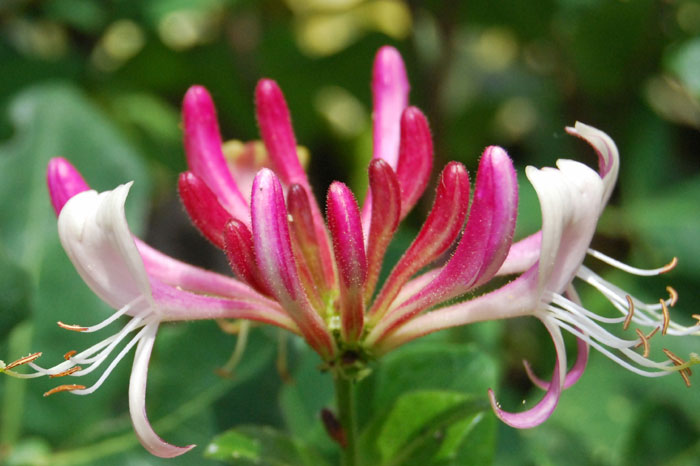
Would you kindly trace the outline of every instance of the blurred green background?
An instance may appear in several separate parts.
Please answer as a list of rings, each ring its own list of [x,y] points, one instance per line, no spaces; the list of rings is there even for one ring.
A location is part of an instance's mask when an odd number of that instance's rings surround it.
[[[43,364],[57,363],[67,350],[86,348],[95,339],[58,329],[56,320],[90,325],[110,312],[82,283],[60,247],[45,185],[45,166],[50,157],[61,155],[72,161],[92,186],[101,191],[135,179],[127,207],[131,227],[155,246],[180,259],[226,272],[224,255],[204,241],[189,223],[177,199],[176,177],[185,167],[178,107],[188,86],[203,83],[215,97],[224,139],[257,140],[252,91],[259,77],[276,78],[286,95],[299,142],[310,149],[309,170],[319,197],[334,178],[350,183],[358,194],[364,192],[367,163],[371,155],[371,65],[378,46],[391,43],[403,53],[412,85],[411,102],[427,112],[436,144],[436,171],[449,160],[460,160],[473,172],[485,145],[505,146],[522,174],[525,165],[550,166],[561,157],[596,163],[588,146],[566,135],[563,128],[579,120],[605,130],[617,143],[622,155],[620,182],[594,241],[595,248],[640,267],[657,267],[678,255],[680,265],[669,275],[646,280],[628,276],[592,261],[593,268],[638,297],[654,303],[671,283],[681,295],[673,317],[686,324],[698,310],[697,289],[700,275],[700,1],[603,0],[493,1],[307,0],[265,1],[235,0],[56,0],[52,1],[0,0],[0,357],[8,362],[31,351],[44,351]],[[321,407],[333,405],[330,378],[316,371],[317,360],[298,340],[284,343],[291,379],[284,381],[276,367],[280,342],[276,330],[255,328],[241,364],[231,380],[215,375],[234,349],[235,339],[211,322],[162,326],[149,371],[148,409],[157,432],[176,445],[197,443],[201,446],[182,458],[162,460],[146,454],[131,431],[126,398],[131,357],[127,357],[98,392],[85,398],[63,394],[46,399],[40,395],[55,383],[0,378],[0,463],[9,465],[148,464],[217,464],[203,456],[214,435],[238,425],[268,425],[292,435],[301,458],[308,444],[333,460],[334,447],[323,433],[317,416]],[[575,465],[694,465],[700,457],[700,399],[696,386],[686,389],[680,377],[647,379],[631,374],[594,352],[582,381],[564,393],[553,418],[538,428],[520,432],[498,423],[489,411],[472,431],[447,429],[457,446],[429,464]],[[482,396],[493,385],[505,409],[526,409],[542,396],[527,380],[520,360],[527,358],[541,375],[551,374],[552,350],[546,333],[536,321],[482,324],[433,336],[391,354],[361,386],[361,421],[368,427],[379,417],[390,424],[403,405],[417,403],[427,390],[448,389]],[[539,211],[534,193],[523,176],[518,228],[519,238],[538,229]],[[391,247],[393,261],[413,238],[431,201],[432,186]],[[663,344],[682,356],[699,349],[697,341],[652,340],[657,353]],[[579,289],[588,307],[604,314],[611,305],[582,285]],[[394,446],[384,441],[380,453],[390,455]]]

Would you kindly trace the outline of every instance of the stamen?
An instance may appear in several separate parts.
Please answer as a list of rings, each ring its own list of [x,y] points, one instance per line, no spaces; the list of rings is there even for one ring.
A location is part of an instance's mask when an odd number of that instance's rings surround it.
[[[49,378],[56,378],[66,376],[74,373],[83,369],[79,366],[74,366],[62,372],[57,374],[53,374],[49,375]]]
[[[666,289],[668,292],[670,296],[670,307],[674,307],[678,300],[678,292],[672,287],[667,285]]]
[[[666,335],[670,321],[670,314],[667,306],[664,300],[660,298],[660,303],[662,307],[663,319],[662,335]]]
[[[645,335],[645,339],[648,341],[650,339],[657,333],[660,328],[659,326],[655,327],[649,334]],[[641,342],[636,345],[635,344],[635,348],[638,348],[642,346],[643,342],[639,341]]]
[[[688,364],[681,358],[676,355],[668,349],[664,348],[663,350],[667,357],[672,361],[675,366],[687,366]],[[690,367],[685,367],[679,370],[679,373],[683,379],[687,387],[691,387],[691,383],[689,378],[692,374]]]
[[[43,353],[39,352],[21,358],[5,366],[4,370],[10,370],[18,366],[32,362],[39,358]]]
[[[626,298],[628,303],[628,313],[623,325],[623,330],[627,330],[628,329],[633,317],[634,313],[634,304],[631,296],[626,294]]]
[[[673,258],[670,263],[663,267],[661,268],[663,269],[661,273],[665,273],[670,271],[674,269],[677,265],[678,261],[677,257],[673,257]]]
[[[75,325],[71,325],[65,324],[58,320],[57,324],[62,328],[68,330],[79,332],[83,332],[87,330],[88,330],[88,328],[83,326]]]
[[[687,365],[689,363],[687,363],[681,358],[676,355],[671,351],[667,349],[663,349],[664,352],[671,361],[677,366]],[[687,371],[688,375],[692,375],[692,371],[689,367],[685,367],[682,371]]]
[[[652,276],[662,274],[670,271],[674,269],[678,262],[677,258],[675,256],[669,263],[662,267],[654,269],[642,269],[630,266],[600,252],[589,248],[587,253],[597,259],[612,266],[631,274],[641,276]]]
[[[64,354],[64,356],[63,356],[66,361],[71,359],[77,352],[76,350],[71,350]]]
[[[644,346],[643,357],[647,358],[649,356],[650,350],[649,344],[648,340],[642,331],[638,328],[634,329],[639,337],[640,337],[641,343]],[[639,345],[635,346],[636,347]]]
[[[694,319],[698,320],[698,323],[694,325],[700,325],[700,314],[693,314],[690,316]]]
[[[54,388],[44,393],[43,396],[46,397],[59,392],[70,391],[76,390],[79,389],[83,389],[86,387],[82,385],[70,384],[66,384],[68,385],[62,385]]]

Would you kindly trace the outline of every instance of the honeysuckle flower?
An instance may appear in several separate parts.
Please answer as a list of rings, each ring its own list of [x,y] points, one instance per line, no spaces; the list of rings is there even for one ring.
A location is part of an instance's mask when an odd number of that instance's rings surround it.
[[[599,153],[599,174],[575,161],[559,161],[557,169],[526,169],[539,197],[543,216],[542,231],[512,246],[519,190],[512,162],[503,148],[488,146],[480,158],[473,194],[466,168],[458,162],[448,162],[439,176],[432,207],[420,231],[378,290],[378,276],[389,244],[400,223],[425,191],[434,162],[430,129],[422,111],[408,105],[409,86],[401,56],[393,47],[382,47],[377,54],[372,75],[374,156],[369,165],[369,190],[361,207],[346,184],[334,181],[326,194],[325,219],[301,163],[289,112],[278,84],[263,78],[255,89],[256,114],[265,150],[256,164],[242,165],[225,157],[213,100],[202,86],[192,86],[183,101],[184,142],[189,170],[178,178],[179,197],[197,229],[227,256],[236,279],[200,269],[167,257],[132,236],[126,222],[123,206],[130,184],[100,194],[90,190],[78,172],[64,159],[55,159],[49,164],[48,181],[52,201],[59,218],[59,235],[67,254],[88,286],[117,312],[103,322],[90,327],[59,324],[66,329],[88,332],[101,330],[122,316],[131,318],[121,330],[83,352],[68,354],[66,362],[44,369],[35,363],[38,352],[3,367],[14,376],[17,365],[28,364],[35,372],[20,376],[84,376],[99,368],[131,333],[135,333],[92,387],[68,383],[51,390],[85,394],[95,391],[132,346],[137,346],[129,389],[130,409],[135,431],[145,448],[157,455],[171,458],[191,449],[167,444],[152,431],[145,413],[145,392],[148,363],[159,324],[169,321],[224,318],[247,319],[275,325],[303,337],[334,376],[355,380],[367,373],[368,362],[416,337],[442,329],[484,320],[534,316],[542,321],[554,340],[557,356],[552,382],[531,378],[548,392],[542,401],[526,413],[512,414],[499,409],[491,393],[495,413],[511,426],[528,427],[544,421],[555,407],[562,389],[576,381],[585,366],[589,343],[624,366],[646,375],[661,375],[676,370],[687,378],[689,365],[673,355],[671,361],[655,362],[633,351],[639,341],[616,338],[603,325],[622,322],[680,335],[698,332],[671,322],[667,308],[675,303],[675,294],[656,305],[644,304],[582,266],[586,253],[633,273],[656,274],[669,268],[641,272],[588,249],[598,220],[615,184],[619,158],[613,142],[598,130],[579,124],[569,131],[587,140]],[[618,319],[603,318],[581,306],[570,283],[577,277],[597,287],[624,315]],[[453,300],[476,290],[497,275],[522,274],[496,291],[454,305]],[[561,328],[579,337],[579,357],[567,375]],[[415,276],[453,249],[450,259]],[[650,336],[641,333],[641,343],[647,348]],[[610,352],[619,349],[633,364]]]
[[[515,244],[501,267],[500,274],[522,273],[518,278],[499,289],[471,300],[434,310],[414,319],[379,342],[378,352],[385,352],[412,339],[446,328],[487,320],[532,316],[542,321],[552,337],[557,354],[551,383],[541,381],[526,367],[532,380],[547,392],[543,399],[530,410],[520,413],[509,413],[500,408],[493,393],[489,392],[495,413],[509,425],[522,428],[538,425],[549,417],[556,406],[562,389],[571,386],[583,374],[590,345],[620,365],[638,374],[654,378],[678,371],[689,385],[690,366],[700,362],[697,354],[691,354],[691,360],[687,363],[664,348],[668,360],[658,361],[649,358],[649,340],[656,332],[679,336],[700,334],[698,325],[686,327],[671,320],[668,308],[676,304],[677,292],[668,286],[669,298],[660,300],[658,304],[647,304],[600,277],[582,264],[586,254],[629,273],[644,276],[656,275],[669,271],[675,266],[676,260],[659,269],[641,270],[621,263],[589,248],[598,220],[613,190],[618,173],[619,155],[615,144],[604,132],[578,122],[566,131],[587,141],[599,155],[599,173],[580,163],[569,160],[558,160],[556,169],[527,167],[526,173],[537,193],[541,205],[542,231]],[[595,287],[623,316],[615,318],[603,317],[583,307],[571,283],[575,277]],[[571,371],[566,374],[566,354],[561,333],[562,328],[578,338],[578,358]],[[605,326],[621,323],[626,331],[632,322],[637,326],[635,338],[629,339],[618,337]],[[641,347],[642,354],[634,350]]]
[[[64,328],[81,332],[95,332],[103,329],[125,314],[131,318],[122,329],[84,351],[68,353],[64,362],[50,368],[43,368],[29,361],[34,373],[16,374],[23,377],[50,376],[83,377],[98,369],[111,359],[110,363],[93,385],[66,384],[49,391],[46,395],[63,391],[84,396],[98,389],[123,357],[136,345],[129,387],[129,408],[135,432],[145,448],[155,455],[163,457],[179,456],[195,446],[179,447],[166,443],[152,430],[146,414],[145,403],[148,364],[158,328],[162,322],[204,319],[243,318],[275,325],[295,333],[299,332],[296,326],[277,304],[229,278],[198,270],[161,255],[140,252],[126,222],[123,206],[131,183],[99,194],[92,190],[82,191],[86,186],[79,175],[64,159],[53,159],[49,169],[49,186],[58,216],[59,237],[67,254],[84,281],[101,299],[117,311],[99,324],[87,327],[58,323]],[[164,283],[178,274],[183,278],[179,284],[199,289],[197,294]],[[117,355],[112,357],[118,346],[135,332]],[[222,282],[228,282],[225,297],[212,296],[221,294]],[[209,282],[205,289],[195,286],[198,282]],[[142,245],[141,250],[149,250],[148,246]]]

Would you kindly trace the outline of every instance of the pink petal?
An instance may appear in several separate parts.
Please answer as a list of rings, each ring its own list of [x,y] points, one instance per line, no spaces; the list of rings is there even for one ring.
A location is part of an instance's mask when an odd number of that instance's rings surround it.
[[[374,319],[381,318],[402,287],[413,274],[445,252],[454,241],[462,229],[467,210],[470,188],[467,170],[463,165],[457,162],[450,162],[443,171],[438,184],[436,197],[432,209],[418,235],[409,248],[404,254],[392,271],[374,303],[370,312]]]
[[[551,383],[545,396],[532,408],[523,412],[513,413],[502,410],[495,398],[493,391],[489,389],[488,394],[495,414],[505,423],[515,428],[530,428],[538,426],[550,417],[558,403],[562,388],[562,379],[560,371],[562,356],[565,361],[565,351],[563,341],[558,327],[548,324],[547,321],[543,321],[553,339],[557,353],[552,380],[556,383]]]
[[[521,273],[527,270],[535,264],[539,258],[542,234],[541,230],[517,242],[512,245],[505,260],[499,269],[496,275],[505,275]]]
[[[329,188],[327,198],[327,213],[328,223],[333,242],[335,257],[339,272],[341,299],[341,329],[344,340],[354,342],[361,334],[364,322],[364,286],[367,275],[367,263],[365,254],[363,237],[359,211],[356,200],[348,187],[341,182],[333,182]]]
[[[250,230],[241,221],[232,218],[226,225],[223,232],[223,243],[225,252],[231,267],[235,274],[252,287],[262,293],[268,295],[270,294],[266,287],[264,282],[261,277],[255,258],[253,240]]]
[[[276,82],[270,79],[263,79],[258,82],[255,92],[257,116],[261,134],[275,171],[285,184],[299,183],[304,186],[308,185],[307,179],[298,157],[295,137],[288,108],[282,92]]]
[[[396,49],[390,46],[384,46],[377,52],[374,63],[372,82],[373,104],[373,157],[382,159],[388,162],[393,169],[397,169],[400,135],[400,128],[399,123],[403,110],[407,105],[410,88],[404,64],[400,54]]]
[[[234,217],[249,225],[250,220],[248,205],[237,186],[229,170],[222,151],[222,142],[220,134],[214,105],[210,95],[203,86],[191,86],[186,94],[183,103],[184,144],[190,171],[203,180],[225,209]]]
[[[188,213],[192,221],[204,236],[220,249],[224,248],[223,234],[224,228],[232,215],[218,202],[216,195],[212,192],[204,181],[192,172],[184,172],[179,176],[178,187],[180,196],[184,206]]]
[[[433,163],[433,148],[431,135],[427,120],[417,107],[409,107],[404,110],[401,119],[401,135],[398,165],[396,172],[401,189],[401,219],[405,218],[422,195],[429,181]]]
[[[193,292],[236,299],[260,302],[273,307],[276,303],[260,294],[247,285],[233,278],[206,270],[180,261],[166,255],[135,238],[135,242],[150,278],[155,278],[168,285]]]
[[[381,159],[374,159],[369,165],[369,182],[372,195],[372,213],[367,244],[367,264],[368,274],[365,289],[365,299],[369,300],[373,293],[380,273],[383,260],[386,250],[399,224],[401,211],[401,190],[396,175],[387,162]]]
[[[296,142],[287,105],[281,90],[275,81],[268,79],[263,79],[258,82],[256,89],[256,112],[262,138],[275,171],[285,185],[300,184],[310,196],[312,191],[305,173],[299,161],[296,146]],[[326,282],[331,285],[335,281],[331,248],[321,211],[312,196],[309,200],[314,221],[314,227],[319,244]]]
[[[324,357],[332,355],[334,351],[333,343],[323,321],[311,306],[300,281],[292,249],[282,187],[274,173],[268,169],[262,169],[254,179],[251,201],[251,210],[254,242],[256,257],[262,277],[270,291],[298,325],[302,333],[312,347]]]
[[[191,450],[196,445],[189,445],[185,447],[180,447],[167,443],[156,434],[150,424],[146,411],[146,393],[148,366],[155,339],[158,324],[148,324],[152,326],[138,343],[134,358],[129,387],[129,409],[133,426],[137,436],[144,448],[157,457],[168,458],[179,456]]]
[[[300,252],[308,268],[315,286],[320,289],[326,291],[334,288],[333,283],[327,283],[324,271],[324,267],[320,251],[321,249],[315,229],[313,215],[307,192],[300,184],[292,184],[288,190],[287,199],[288,211],[291,216],[291,220],[290,224],[292,235],[299,247]]]
[[[60,157],[50,159],[47,170],[47,183],[51,201],[57,216],[67,201],[76,194],[90,189],[78,171],[65,159]]]
[[[137,248],[146,268],[149,277],[154,277],[172,286],[176,286],[191,291],[239,299],[244,299],[262,301],[269,305],[274,305],[274,302],[262,296],[246,285],[232,278],[196,267],[177,260],[154,249],[134,236]],[[65,158],[54,158],[49,163],[47,173],[47,180],[54,207],[58,214],[67,200],[79,193],[90,189],[80,174]]]
[[[408,97],[410,88],[403,61],[399,52],[391,46],[383,46],[377,52],[373,67],[372,87],[373,99],[373,158],[385,160],[395,172],[399,164],[399,149],[401,137],[401,116],[408,103]],[[366,237],[368,235],[372,204],[372,193],[368,191],[362,209],[362,218],[363,230]]]
[[[563,389],[568,389],[576,383],[584,373],[587,364],[589,353],[589,345],[583,340],[577,338],[577,358],[571,369],[567,373],[564,380]],[[535,375],[528,361],[524,360],[522,361],[528,377],[534,385],[544,390],[548,390],[551,382],[544,381]]]
[[[424,313],[404,322],[387,325],[385,318],[365,337],[365,344],[374,348],[375,355],[379,356],[397,347],[422,336],[449,328],[471,324],[477,322],[499,320],[532,315],[539,304],[538,286],[538,267],[533,267],[519,277],[498,289],[478,297]],[[420,281],[422,277],[419,277],[413,281]],[[428,272],[426,276],[430,277],[432,273]]]
[[[277,326],[286,330],[299,334],[299,329],[290,317],[277,303],[270,301],[266,303],[241,299],[229,299],[195,294],[164,284],[156,279],[151,279],[151,285],[153,292],[153,297],[158,307],[158,312],[162,321],[206,320],[219,319],[246,319]]]
[[[482,157],[477,175],[475,193],[465,231],[451,259],[442,269],[439,275],[416,295],[391,313],[395,318],[408,319],[422,310],[461,294],[489,280],[496,272],[505,258],[511,243],[515,225],[517,206],[517,183],[516,174],[509,157],[502,149],[492,146],[486,149]]]

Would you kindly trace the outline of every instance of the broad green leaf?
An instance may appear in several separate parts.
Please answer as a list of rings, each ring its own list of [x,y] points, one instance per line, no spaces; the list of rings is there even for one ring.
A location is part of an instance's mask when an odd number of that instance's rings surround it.
[[[320,361],[317,355],[307,348],[303,348],[296,357],[298,366],[291,374],[292,380],[284,386],[280,394],[280,404],[285,423],[292,434],[306,442],[314,445],[322,451],[334,451],[337,447],[328,437],[321,422],[320,413],[323,408],[333,408],[335,403],[332,376],[319,370]]]
[[[205,454],[207,458],[219,460],[238,465],[275,466],[321,466],[325,464],[322,458],[299,441],[286,434],[269,427],[253,426],[243,426],[228,431],[216,437],[207,447]]]
[[[358,392],[361,426],[361,449],[368,464],[374,464],[387,459],[387,451],[398,446],[380,447],[378,440],[386,426],[391,424],[411,426],[411,421],[387,421],[393,416],[399,416],[404,408],[409,419],[412,411],[419,419],[419,413],[423,413],[421,432],[426,429],[430,430],[433,420],[440,425],[439,441],[424,443],[420,455],[415,451],[411,456],[411,461],[431,461],[425,464],[467,464],[473,461],[487,464],[491,461],[495,446],[495,423],[492,414],[485,412],[473,426],[468,420],[474,417],[476,410],[466,414],[458,409],[454,412],[447,409],[451,400],[457,405],[462,402],[479,403],[471,400],[485,399],[487,389],[496,384],[496,364],[474,345],[451,344],[434,341],[429,341],[409,345],[390,354],[380,361],[374,373],[361,383]],[[440,417],[440,408],[446,409],[446,419]],[[449,393],[442,397],[430,393]],[[478,438],[478,442],[471,442],[471,436]],[[383,433],[385,440],[392,436],[387,433]],[[401,459],[402,465],[409,457]]]
[[[80,170],[89,184],[99,190],[111,189],[130,180],[136,180],[127,204],[127,213],[131,228],[138,231],[143,213],[145,197],[148,187],[147,174],[140,160],[140,156],[127,140],[122,137],[100,111],[79,91],[68,85],[53,84],[30,88],[14,99],[9,106],[10,119],[16,131],[12,139],[0,147],[0,224],[4,227],[0,231],[0,239],[13,260],[27,269],[36,280],[41,261],[48,250],[57,244],[55,221],[46,186],[46,167],[50,157],[65,156]]]
[[[421,342],[407,346],[389,354],[379,362],[378,367],[374,375],[375,393],[372,405],[375,412],[379,411],[393,403],[399,395],[408,391],[429,389],[454,390],[484,398],[488,389],[496,385],[496,363],[476,347],[472,345],[425,342]]]
[[[459,444],[468,436],[471,429],[482,421],[487,405],[485,401],[477,401],[461,393],[444,391],[416,391],[405,394],[397,400],[380,429],[376,442],[383,464],[391,465],[408,464],[436,464],[455,458]]]

